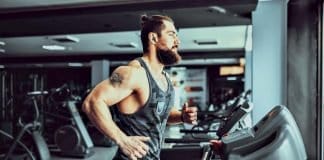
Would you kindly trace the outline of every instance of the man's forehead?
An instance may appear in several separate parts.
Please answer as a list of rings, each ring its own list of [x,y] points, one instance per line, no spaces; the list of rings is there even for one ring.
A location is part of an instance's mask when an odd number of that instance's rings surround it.
[[[172,32],[171,31],[176,33],[177,31],[175,27],[174,23],[173,23],[169,21],[164,21],[165,26],[164,30],[168,32]]]

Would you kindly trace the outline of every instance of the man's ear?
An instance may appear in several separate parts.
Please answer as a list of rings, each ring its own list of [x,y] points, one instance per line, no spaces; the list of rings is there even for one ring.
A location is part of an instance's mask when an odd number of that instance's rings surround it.
[[[157,34],[153,32],[150,32],[148,37],[150,41],[154,44],[157,43]]]

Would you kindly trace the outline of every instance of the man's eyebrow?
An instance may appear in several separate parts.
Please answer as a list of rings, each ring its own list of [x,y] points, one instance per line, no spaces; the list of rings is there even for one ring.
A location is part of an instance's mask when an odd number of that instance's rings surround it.
[[[177,32],[173,31],[169,31],[166,33],[170,33],[177,34]]]

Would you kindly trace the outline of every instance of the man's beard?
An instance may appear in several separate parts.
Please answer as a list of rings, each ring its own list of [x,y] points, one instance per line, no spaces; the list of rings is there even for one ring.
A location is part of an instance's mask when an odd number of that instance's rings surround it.
[[[159,61],[163,64],[167,66],[167,65],[171,65],[176,64],[181,60],[181,56],[177,53],[173,51],[170,49],[163,49],[158,47],[157,50],[157,57]]]

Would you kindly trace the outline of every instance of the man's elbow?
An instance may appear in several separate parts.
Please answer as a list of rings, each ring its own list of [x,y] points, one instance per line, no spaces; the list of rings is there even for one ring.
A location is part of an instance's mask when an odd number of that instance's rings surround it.
[[[90,100],[87,99],[83,102],[82,107],[82,111],[88,115],[91,111],[91,104]]]

